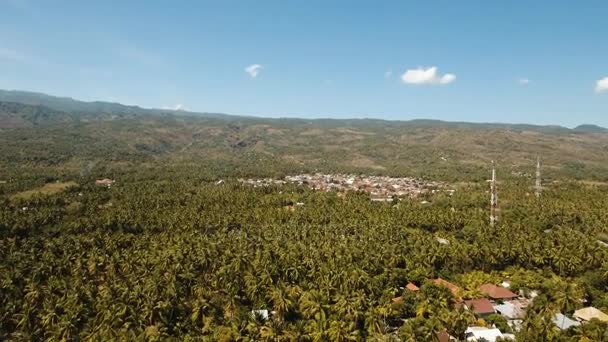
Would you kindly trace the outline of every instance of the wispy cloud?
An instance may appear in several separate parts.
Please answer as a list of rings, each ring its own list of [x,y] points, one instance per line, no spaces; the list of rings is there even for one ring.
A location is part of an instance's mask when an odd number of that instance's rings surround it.
[[[526,78],[521,78],[517,80],[520,85],[527,85],[531,83],[531,80],[530,80]]]
[[[605,92],[603,91],[608,91],[608,77],[605,77],[597,81],[596,82],[595,92],[598,93]]]
[[[391,71],[393,70],[388,70],[384,73],[384,77],[387,78],[393,77],[392,76],[393,72]]]
[[[447,73],[441,76],[437,73],[438,69],[435,65],[426,69],[422,67],[419,67],[415,69],[409,69],[404,72],[401,77],[403,83],[418,85],[430,84],[445,85],[453,82],[456,80],[456,76],[453,74]]]
[[[259,64],[253,64],[248,66],[244,69],[247,74],[252,78],[256,78],[263,68],[263,66]]]

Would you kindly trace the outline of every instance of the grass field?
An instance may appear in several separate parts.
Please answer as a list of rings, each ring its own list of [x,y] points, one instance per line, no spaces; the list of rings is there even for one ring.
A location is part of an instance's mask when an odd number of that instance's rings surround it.
[[[47,196],[59,193],[64,191],[69,188],[78,186],[77,182],[66,182],[62,183],[59,182],[55,183],[48,183],[43,186],[39,188],[20,192],[10,197],[14,200],[18,199],[22,199],[26,200],[38,196]]]

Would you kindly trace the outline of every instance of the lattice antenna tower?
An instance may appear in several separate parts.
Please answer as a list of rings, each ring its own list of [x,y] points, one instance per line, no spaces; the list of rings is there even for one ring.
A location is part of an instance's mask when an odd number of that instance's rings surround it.
[[[490,206],[490,222],[491,226],[494,226],[496,221],[497,221],[497,207],[498,201],[496,181],[496,177],[495,164],[493,160],[492,163],[492,173],[491,186],[490,193],[491,191]]]

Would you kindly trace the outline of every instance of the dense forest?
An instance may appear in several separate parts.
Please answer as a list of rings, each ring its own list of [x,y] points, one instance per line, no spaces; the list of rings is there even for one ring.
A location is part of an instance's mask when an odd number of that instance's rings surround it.
[[[436,341],[442,331],[462,341],[468,325],[495,326],[514,334],[518,341],[608,341],[608,324],[596,320],[561,331],[551,319],[558,312],[570,317],[576,309],[592,306],[608,313],[608,210],[606,133],[492,128],[368,122],[325,122],[160,115],[85,121],[69,119],[1,129],[0,140],[0,340],[69,340],[336,341]],[[439,192],[374,203],[366,192],[323,192],[296,185],[254,187],[237,182],[239,177],[277,177],[313,171],[417,176],[447,182],[454,193]],[[512,292],[537,294],[516,331],[498,314],[481,317],[463,307],[458,297],[432,280],[442,278],[462,287],[464,299],[483,298],[479,285],[509,280]],[[489,223],[489,158],[498,160],[499,221],[493,227]],[[534,162],[540,151],[543,159],[543,192],[539,199],[534,196]],[[116,181],[109,187],[94,184],[103,177]],[[415,293],[404,288],[410,282],[421,289]],[[587,145],[596,150],[582,152]]]

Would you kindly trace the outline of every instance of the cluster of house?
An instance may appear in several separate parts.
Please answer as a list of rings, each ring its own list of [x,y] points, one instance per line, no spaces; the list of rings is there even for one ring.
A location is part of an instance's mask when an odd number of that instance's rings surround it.
[[[238,179],[243,183],[253,185],[254,187],[263,186],[288,184],[288,183],[307,186],[314,190],[325,191],[362,191],[370,194],[372,200],[377,201],[392,201],[394,197],[416,197],[421,194],[429,192],[444,191],[451,195],[455,190],[451,189],[446,189],[446,184],[434,181],[427,181],[409,177],[366,176],[364,175],[340,174],[326,174],[317,173],[313,174],[306,174],[291,176],[287,176],[283,179],[274,179],[270,178],[260,179]]]
[[[521,327],[527,309],[538,293],[532,292],[529,297],[525,297],[523,293],[517,294],[509,290],[509,282],[504,281],[501,285],[485,284],[479,287],[479,291],[483,294],[485,298],[465,300],[462,299],[463,290],[458,286],[438,277],[433,281],[435,285],[446,287],[457,300],[457,305],[461,305],[481,319],[490,315],[499,314],[505,318],[513,331],[519,331]],[[573,319],[560,313],[554,316],[553,321],[559,330],[565,330],[573,326],[578,326],[593,319],[608,322],[608,315],[593,307],[586,307],[574,312]],[[493,342],[500,337],[504,339],[515,339],[513,334],[503,332],[496,327],[476,326],[469,326],[466,331],[467,341],[486,341]],[[446,332],[442,332],[437,335],[442,342],[447,342],[453,340]],[[408,283],[405,289],[416,292],[420,289],[414,284]],[[401,297],[393,298],[394,303],[400,301]]]

